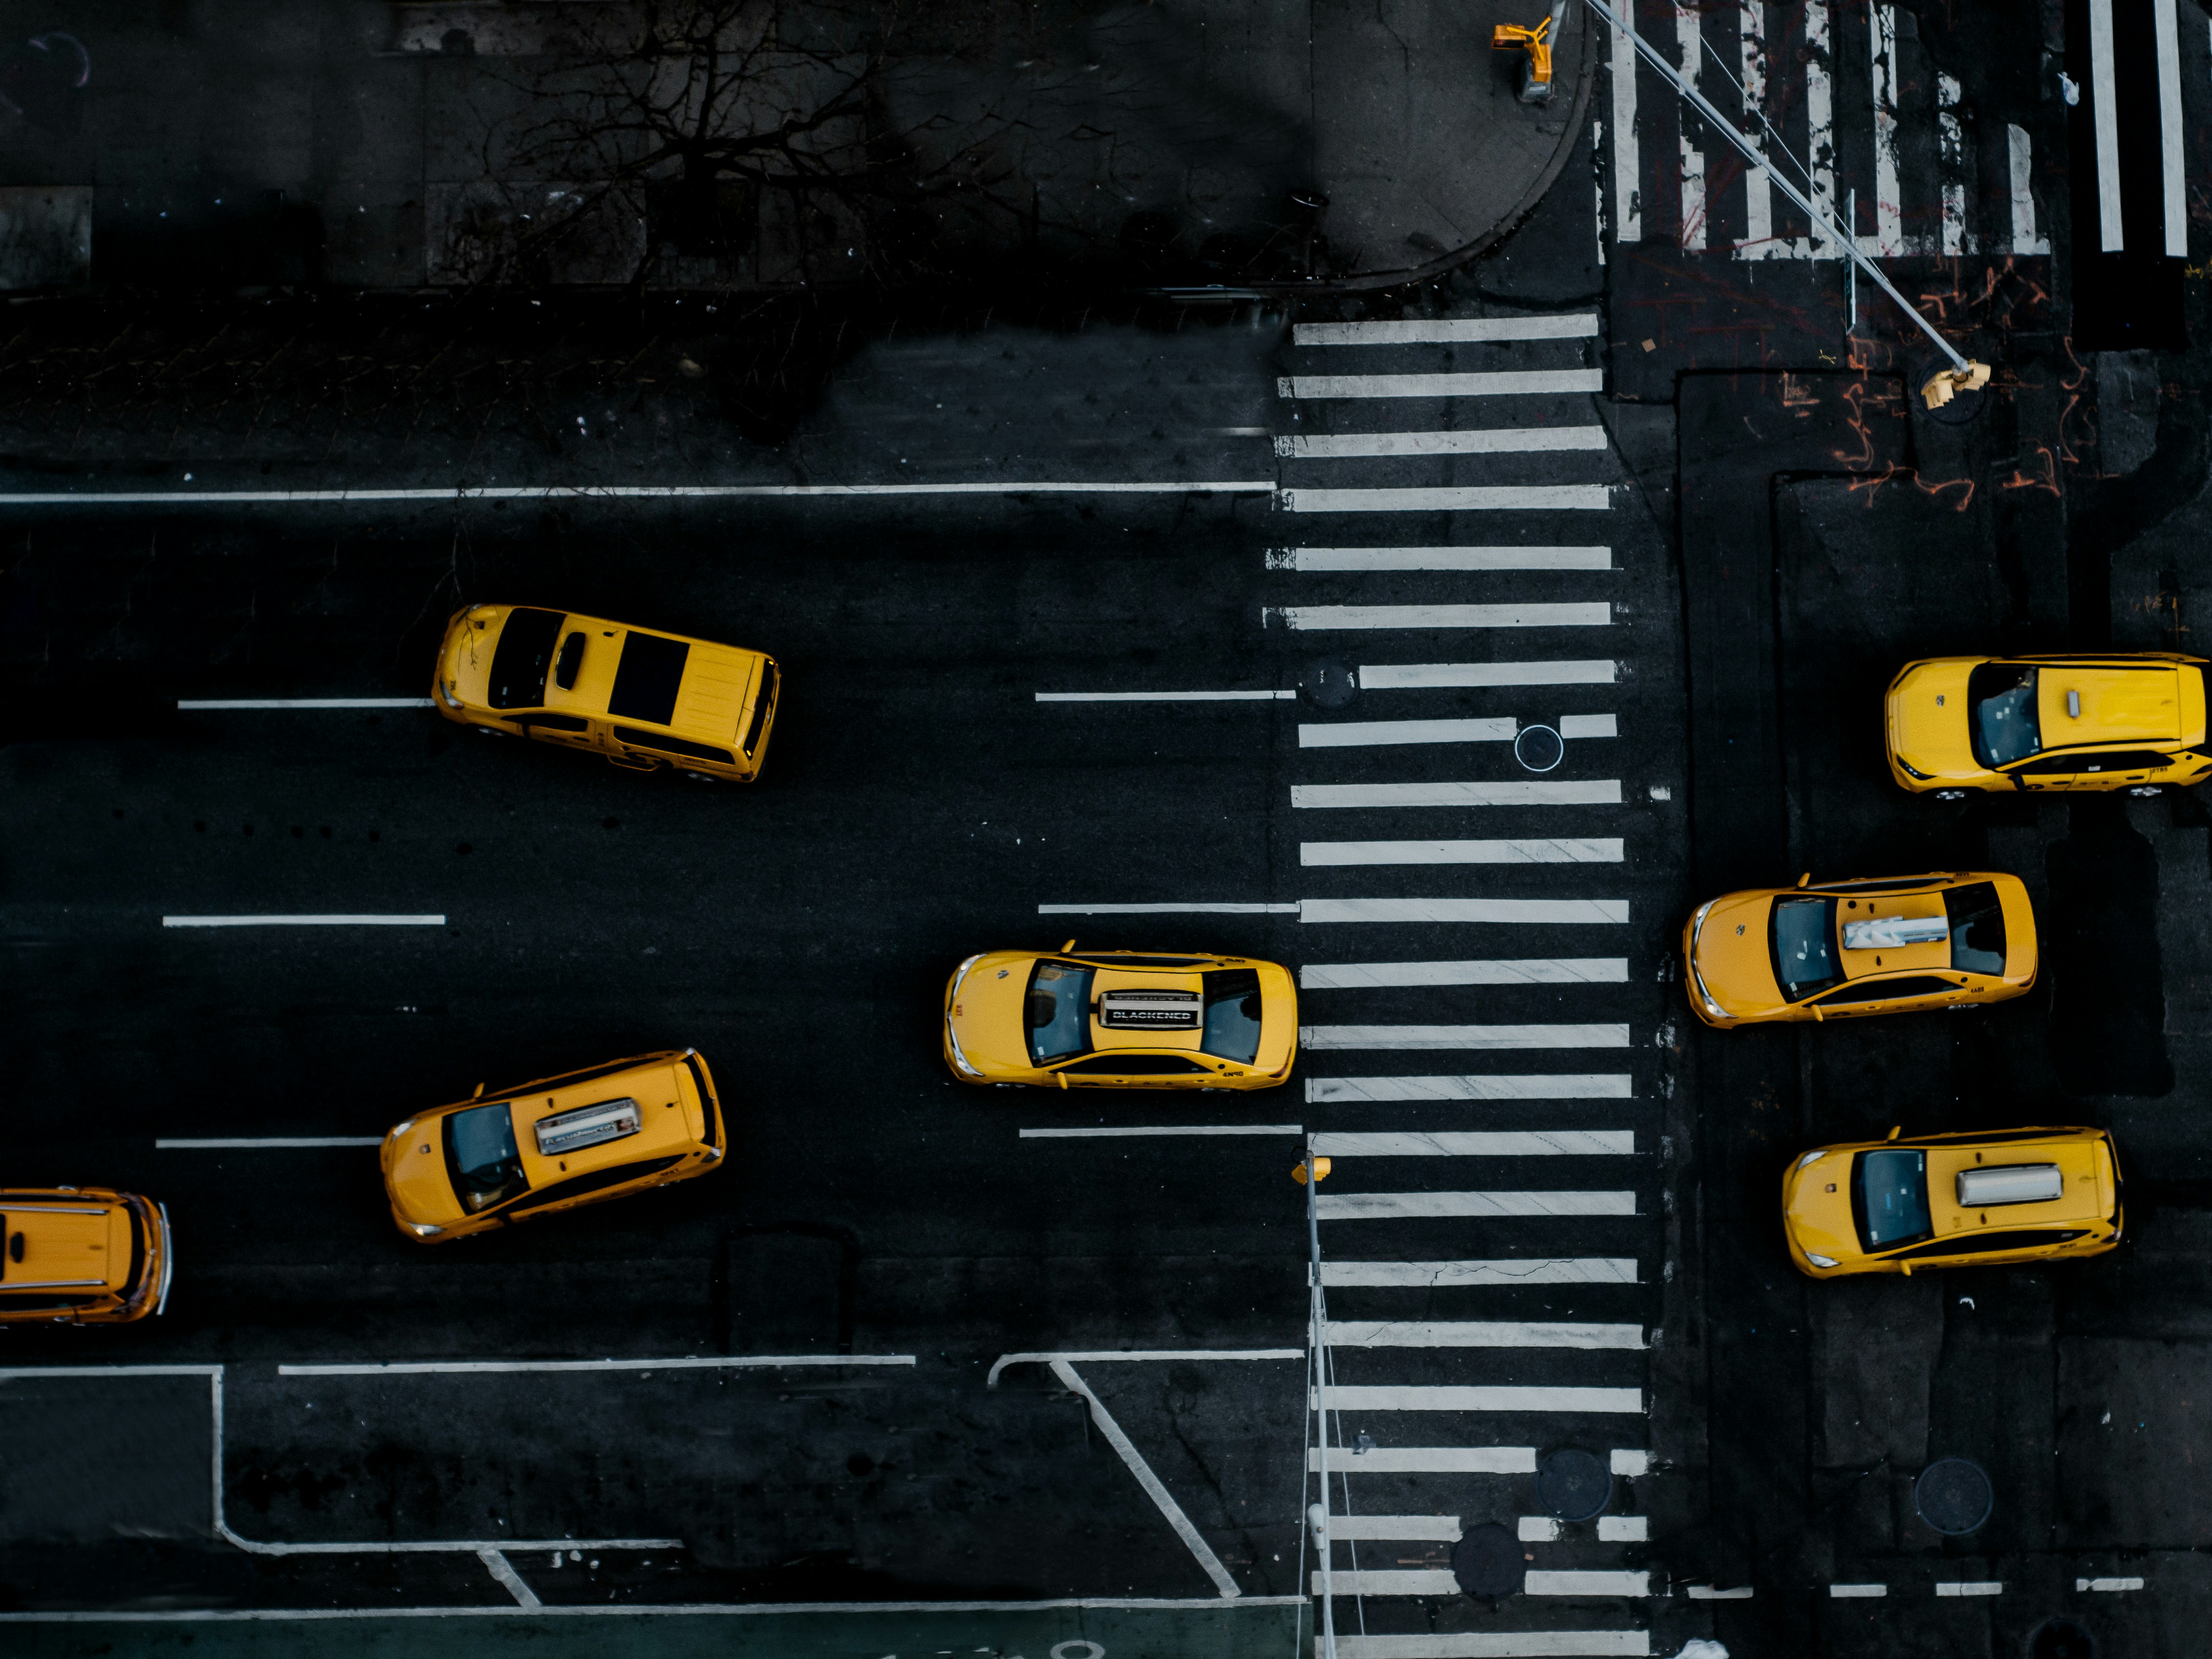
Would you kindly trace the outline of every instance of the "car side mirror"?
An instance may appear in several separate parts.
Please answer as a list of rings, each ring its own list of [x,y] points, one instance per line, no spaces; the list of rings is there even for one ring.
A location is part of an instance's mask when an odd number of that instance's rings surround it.
[[[1893,1126],[1885,1139],[1889,1141],[1895,1141],[1899,1138],[1901,1132],[1901,1126]]]
[[[1065,1073],[1057,1072],[1053,1074],[1058,1087],[1064,1091],[1069,1088]]]
[[[474,1087],[471,1099],[480,1099],[485,1091],[486,1085],[481,1082]]]
[[[1073,938],[1070,938],[1060,947],[1060,952],[1064,954],[1073,951],[1078,941]]]
[[[1810,872],[1802,873],[1795,885],[1800,890],[1805,889],[1809,885],[1810,878]]]

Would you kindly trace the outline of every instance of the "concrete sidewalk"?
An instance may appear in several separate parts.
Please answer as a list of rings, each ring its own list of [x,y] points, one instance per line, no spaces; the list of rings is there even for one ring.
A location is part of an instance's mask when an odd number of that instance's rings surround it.
[[[1519,103],[1520,56],[1489,49],[1492,24],[1540,21],[1539,0],[1174,0],[1151,5],[1061,0],[1048,9],[953,9],[916,27],[836,0],[783,10],[781,45],[719,116],[695,129],[625,125],[640,76],[692,73],[701,54],[639,57],[633,9],[599,0],[455,0],[452,3],[176,0],[157,7],[90,0],[68,19],[92,61],[75,131],[0,111],[0,287],[450,289],[489,283],[755,289],[924,281],[1113,287],[1371,288],[1440,271],[1483,249],[1528,211],[1565,161],[1587,105],[1590,28],[1580,8],[1569,11],[1549,106]],[[805,127],[764,164],[756,155],[685,173],[677,153],[698,140],[777,128]],[[691,13],[734,12],[719,0],[689,0]]]

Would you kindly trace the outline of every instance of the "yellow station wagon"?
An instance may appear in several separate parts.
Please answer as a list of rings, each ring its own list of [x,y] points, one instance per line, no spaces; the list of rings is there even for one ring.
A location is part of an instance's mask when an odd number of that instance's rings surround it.
[[[2212,749],[2208,747],[2205,659],[2164,652],[2098,656],[1933,659],[1907,664],[1886,695],[1887,745],[1893,777],[1906,790],[1959,800],[1970,790],[2129,791],[2141,795],[2201,781],[2212,769]]]
[[[1692,915],[1683,934],[1688,996],[1698,1018],[1716,1027],[1978,1006],[2021,995],[2033,986],[2039,965],[2033,908],[2019,878],[1997,872],[1952,872],[1820,884],[1734,892],[1708,902]]]
[[[1289,1075],[1297,1043],[1296,992],[1290,972],[1273,963],[1209,955],[1099,951],[1074,955],[1071,939],[1060,952],[994,951],[969,957],[951,976],[945,996],[944,1055],[955,1075],[965,1082],[1060,1087],[1261,1089],[1279,1085]]]
[[[476,1097],[410,1118],[386,1133],[380,1161],[395,1223],[410,1239],[441,1242],[704,1175],[718,1167],[726,1150],[725,1126],[704,1058],[689,1049],[658,1053],[532,1082],[487,1100],[480,1085]]]
[[[489,732],[599,753],[614,764],[647,771],[672,767],[702,781],[752,781],[763,765],[776,708],[778,665],[763,653],[673,635],[649,632],[590,617],[526,606],[478,605],[455,614],[448,623],[434,678],[433,700],[447,719]]]
[[[1905,1273],[1931,1267],[1996,1264],[2100,1254],[2118,1247],[2123,1226],[2122,1182],[2111,1135],[2094,1127],[2052,1127],[1929,1136],[1828,1146],[1802,1154],[1783,1178],[1784,1220],[1793,1262],[1816,1279],[1867,1273]]]
[[[164,1311],[174,1263],[166,1206],[137,1195],[100,1188],[0,1188],[0,1322],[97,1324],[131,1322]]]

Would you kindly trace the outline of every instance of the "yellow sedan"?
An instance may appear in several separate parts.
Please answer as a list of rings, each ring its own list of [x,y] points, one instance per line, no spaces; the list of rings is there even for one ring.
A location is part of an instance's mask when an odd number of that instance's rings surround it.
[[[943,1053],[955,1076],[968,1083],[1059,1087],[1261,1089],[1279,1085],[1289,1075],[1297,1045],[1297,1014],[1294,983],[1288,970],[1273,963],[1212,955],[1096,951],[1075,955],[1072,939],[1059,951],[999,951],[970,957],[951,975],[945,994]]]
[[[1795,888],[1753,890],[1728,894],[1701,905],[1686,925],[1683,939],[1689,1000],[1698,1018],[1716,1027],[1980,1006],[2024,994],[2033,984],[2038,969],[2037,937],[2029,897],[2019,878],[1999,872],[1951,872],[1813,885],[1807,877]]]
[[[1782,1195],[1784,1225],[1793,1263],[1812,1278],[1871,1273],[1910,1273],[1933,1267],[2002,1264],[2100,1254],[2118,1247],[2123,1226],[2122,1181],[2111,1136],[2102,1129],[2054,1127],[1929,1136],[1833,1146],[1802,1153],[1784,1176]]]
[[[2206,660],[2176,653],[2144,653],[2087,657],[1946,658],[1912,662],[1899,672],[1886,695],[1887,747],[1893,778],[1905,789],[1955,801],[1972,792],[2128,790],[2142,796],[2200,781],[2212,771],[2212,747],[2207,747]]]

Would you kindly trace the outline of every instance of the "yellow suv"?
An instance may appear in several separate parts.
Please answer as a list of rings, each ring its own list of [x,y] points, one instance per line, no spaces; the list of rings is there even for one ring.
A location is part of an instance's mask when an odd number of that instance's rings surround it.
[[[1947,658],[1911,662],[1893,679],[1886,698],[1887,748],[1893,776],[1905,789],[1955,801],[1972,790],[2108,791],[2124,788],[2140,796],[2201,781],[2212,769],[2212,748],[2207,748],[2206,660],[2176,653],[2143,653],[2081,657]]]
[[[2118,1247],[2123,1226],[2122,1182],[2112,1139],[2106,1131],[2081,1127],[2051,1127],[1918,1137],[1827,1146],[1802,1154],[1783,1177],[1784,1221],[1792,1260],[1801,1271],[1816,1279],[1960,1266],[1994,1265],[2100,1254]]]
[[[1071,940],[1058,952],[994,951],[968,957],[950,977],[945,995],[944,1055],[954,1075],[969,1083],[1060,1087],[1261,1089],[1283,1084],[1294,1060],[1298,1037],[1295,987],[1288,970],[1273,963],[1211,955],[1095,951],[1076,956]]]
[[[726,1148],[725,1127],[704,1058],[690,1049],[653,1054],[526,1084],[487,1101],[481,1085],[473,1097],[410,1118],[388,1132],[380,1148],[380,1164],[394,1220],[407,1237],[427,1243],[441,1242],[708,1174],[719,1166]]]
[[[0,1322],[102,1324],[129,1322],[164,1311],[174,1264],[167,1207],[143,1197],[101,1188],[0,1188]]]
[[[1685,927],[1683,940],[1689,999],[1698,1018],[1716,1027],[1979,1006],[2023,994],[2033,985],[2038,966],[2037,939],[2030,902],[2020,878],[1999,872],[1953,872],[1814,884],[1805,877],[1795,889],[1753,890],[1727,894],[1698,908]]]
[[[763,653],[678,635],[649,632],[593,617],[525,606],[480,605],[456,613],[448,622],[434,677],[433,700],[445,718],[487,732],[599,753],[616,765],[648,771],[673,767],[698,780],[749,781],[758,776],[777,705],[778,665]]]

